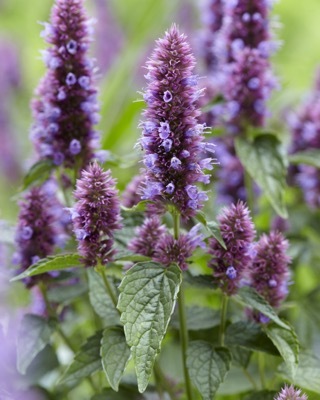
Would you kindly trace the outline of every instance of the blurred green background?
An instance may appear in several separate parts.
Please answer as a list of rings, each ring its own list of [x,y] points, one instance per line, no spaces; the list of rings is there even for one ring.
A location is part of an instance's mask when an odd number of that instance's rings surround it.
[[[142,66],[151,50],[154,42],[172,22],[176,22],[193,40],[201,26],[201,20],[199,14],[200,2],[196,0],[87,0],[86,5],[91,16],[100,18],[96,25],[100,36],[93,44],[93,57],[99,49],[99,40],[110,44],[114,51],[109,58],[107,71],[102,71],[99,82],[102,119],[99,126],[102,136],[103,147],[121,155],[131,152],[139,133],[137,126],[143,103],[134,101],[141,96],[136,92],[144,86]],[[21,71],[21,82],[12,97],[0,96],[0,101],[5,102],[11,114],[13,143],[23,170],[27,169],[32,160],[32,149],[29,140],[29,128],[31,124],[30,100],[37,85],[44,72],[44,67],[39,51],[47,47],[40,36],[42,28],[38,21],[48,21],[53,0],[0,0],[0,37],[15,45],[19,54]],[[280,0],[274,5],[275,35],[284,43],[272,61],[283,88],[274,94],[270,106],[274,114],[287,106],[298,102],[311,86],[315,69],[320,59],[320,22],[320,0],[306,0],[302,3],[298,0]],[[0,219],[4,219],[14,221],[17,210],[14,196],[19,184],[0,176]],[[131,170],[113,172],[118,177],[120,189],[124,185]],[[102,8],[110,15],[103,15]]]

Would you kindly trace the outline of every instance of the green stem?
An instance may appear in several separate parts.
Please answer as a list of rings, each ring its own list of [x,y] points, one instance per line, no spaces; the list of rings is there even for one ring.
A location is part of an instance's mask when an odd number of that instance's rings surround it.
[[[266,388],[265,371],[265,361],[264,354],[260,352],[258,354],[258,362],[259,372],[261,384],[262,389],[264,389]]]
[[[245,375],[249,381],[252,385],[255,390],[258,390],[258,388],[253,378],[249,372],[246,368],[242,368]]]
[[[96,269],[97,269],[98,273],[102,276],[103,281],[109,295],[113,303],[115,308],[118,312],[120,315],[120,311],[117,308],[117,304],[118,300],[114,292],[106,275],[105,271],[105,267],[102,265],[98,265]]]
[[[157,386],[159,386],[160,390],[159,397],[163,396],[161,389],[162,388],[167,392],[171,400],[175,400],[175,396],[174,391],[172,385],[167,379],[160,366],[158,362],[156,361],[154,365],[154,373]]]
[[[253,186],[253,181],[247,171],[244,171],[244,178],[246,191],[247,197],[247,204],[252,214],[253,216],[255,212],[255,202]]]
[[[187,400],[191,400],[193,399],[191,382],[190,379],[187,367],[187,361],[186,356],[188,345],[188,334],[186,320],[185,306],[184,291],[183,283],[182,281],[180,288],[178,296],[178,309],[179,313],[180,333],[182,356],[183,367],[185,383],[186,387]],[[176,240],[179,238],[180,230],[180,216],[177,212],[173,213],[174,231],[174,237]]]
[[[219,342],[220,346],[224,346],[225,333],[226,321],[227,317],[228,297],[227,295],[223,294],[222,299],[220,323],[219,336]]]
[[[63,171],[61,168],[60,172],[58,169],[57,173],[58,177],[58,181],[60,184],[61,189],[65,203],[66,206],[69,207],[71,206],[66,189],[64,186],[62,177]]]

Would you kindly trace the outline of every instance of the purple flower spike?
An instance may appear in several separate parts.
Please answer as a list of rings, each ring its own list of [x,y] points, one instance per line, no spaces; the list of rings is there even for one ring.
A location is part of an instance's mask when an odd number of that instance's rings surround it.
[[[45,25],[44,37],[50,46],[44,53],[44,59],[48,69],[47,73],[40,83],[36,92],[37,98],[32,104],[35,123],[31,131],[42,132],[36,135],[32,134],[33,141],[40,158],[49,158],[57,165],[62,165],[68,168],[85,168],[94,157],[94,149],[98,147],[97,132],[93,129],[98,119],[97,91],[93,85],[95,70],[87,54],[90,41],[90,25],[83,4],[84,0],[56,0],[52,10],[51,23]]]
[[[216,239],[212,238],[209,241],[209,252],[213,257],[208,265],[213,269],[213,274],[218,283],[223,291],[229,295],[235,294],[245,271],[249,266],[252,261],[251,249],[253,240],[255,235],[255,230],[248,209],[243,202],[239,201],[236,206],[233,204],[229,207],[224,209],[222,213],[218,218],[220,228],[222,237],[226,245],[227,249],[226,251]]]
[[[122,194],[122,204],[126,207],[131,208],[137,204],[141,201],[141,187],[142,183],[145,179],[143,175],[137,175],[132,178],[132,179],[128,184]]]
[[[274,79],[271,75],[268,61],[260,54],[258,50],[246,48],[235,56],[235,61],[228,66],[229,71],[227,80],[224,88],[224,92],[227,103],[227,119],[230,132],[237,133],[248,124],[259,127],[264,125],[265,118],[267,114],[266,109],[266,102],[272,89],[274,88],[276,84]]]
[[[177,263],[182,270],[186,270],[188,267],[187,259],[190,258],[193,253],[197,247],[205,247],[204,239],[203,235],[199,231],[201,226],[198,224],[191,229],[188,234],[181,234],[177,240],[173,238],[173,236],[167,233],[167,234],[162,235],[157,244],[154,256],[154,260],[166,266],[168,266],[173,263]]]
[[[206,196],[199,190],[191,203],[187,190],[190,185],[194,186],[198,182],[208,183],[208,179],[203,170],[212,168],[213,158],[201,164],[202,151],[204,147],[203,138],[204,126],[198,124],[197,118],[201,115],[197,107],[197,100],[202,91],[197,88],[197,82],[194,78],[193,72],[195,61],[185,35],[179,33],[178,29],[174,24],[164,37],[158,40],[156,48],[147,64],[148,74],[147,73],[148,85],[145,95],[148,107],[144,112],[145,122],[141,123],[142,131],[141,146],[145,152],[144,163],[146,167],[146,179],[143,197],[163,204],[170,203],[176,206],[185,218],[192,217],[202,206]],[[192,79],[192,85],[185,84]]]
[[[78,250],[86,267],[95,266],[99,263],[103,265],[107,264],[112,258],[114,252],[112,248],[114,231],[121,227],[120,220],[120,203],[118,197],[118,193],[115,187],[115,181],[112,179],[110,171],[105,171],[95,162],[82,172],[81,177],[77,182],[75,193],[76,202],[73,212],[73,219],[74,231],[78,241]]]
[[[282,233],[273,231],[268,235],[263,235],[255,246],[256,254],[250,267],[250,274],[251,286],[255,288],[273,307],[279,307],[288,294],[288,287],[290,276],[288,266],[290,259],[286,254],[288,247],[288,242],[284,237]]]
[[[59,210],[57,210],[57,201],[55,202],[53,197],[46,192],[44,188],[34,187],[28,192],[20,203],[20,210],[18,218],[18,223],[16,231],[16,236],[17,252],[14,257],[18,262],[22,271],[26,270],[29,266],[40,259],[52,254],[55,246],[59,240],[59,235],[61,235],[61,231],[58,220],[60,216]],[[28,286],[32,286],[35,282],[36,278],[32,278],[27,282]]]
[[[301,390],[299,389],[295,389],[292,385],[290,386],[286,386],[283,388],[282,388],[280,393],[275,398],[275,400],[308,400],[308,398],[306,394],[301,393]]]
[[[152,217],[146,219],[141,227],[136,228],[136,237],[129,243],[128,248],[135,253],[140,254],[146,256],[153,257],[156,251],[157,246],[159,241],[166,231],[165,225],[161,225],[161,220],[157,217]]]

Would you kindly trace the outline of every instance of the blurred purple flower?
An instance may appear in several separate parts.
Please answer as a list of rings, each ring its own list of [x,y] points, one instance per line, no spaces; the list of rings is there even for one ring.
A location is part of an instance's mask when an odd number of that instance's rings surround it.
[[[295,389],[292,385],[290,386],[286,386],[283,388],[282,388],[280,393],[275,398],[275,400],[307,400],[308,398],[306,394],[301,393],[301,390],[299,389]]]
[[[135,175],[132,179],[128,184],[122,194],[122,204],[126,207],[131,208],[137,204],[141,201],[141,190],[142,184],[145,178],[142,174],[138,174],[140,175]]]
[[[31,130],[31,136],[40,158],[48,158],[56,165],[62,165],[69,168],[83,168],[94,158],[94,149],[98,147],[99,136],[93,127],[99,120],[97,98],[97,92],[94,86],[94,72],[93,63],[87,56],[90,39],[91,23],[88,19],[83,6],[83,0],[56,0],[51,16],[51,23],[44,23],[44,30],[41,34],[51,46],[43,52],[44,60],[48,69],[47,73],[41,81],[36,93],[38,97],[32,104],[34,118],[35,122]]]
[[[16,231],[16,240],[17,250],[13,260],[20,266],[22,271],[26,269],[31,265],[43,258],[53,253],[55,245],[59,244],[61,236],[61,227],[59,224],[60,212],[57,213],[56,202],[52,195],[48,194],[43,187],[33,187],[24,197],[24,199],[19,203],[20,209],[18,219],[18,223]],[[27,286],[31,286],[37,281],[37,277],[31,277],[26,282]]]
[[[187,259],[191,257],[193,253],[198,247],[205,248],[204,237],[199,231],[201,227],[200,224],[196,224],[187,234],[181,234],[178,239],[174,239],[174,237],[168,233],[164,234],[159,238],[155,251],[153,258],[156,261],[166,266],[170,266],[170,264],[177,263],[182,270],[186,270],[188,267]]]
[[[243,202],[239,201],[236,205],[234,203],[229,207],[224,208],[218,218],[219,225],[222,237],[226,245],[227,249],[226,251],[215,238],[209,239],[209,253],[213,256],[208,266],[213,269],[213,275],[216,280],[223,291],[229,295],[235,294],[243,276],[252,261],[252,246],[255,235],[255,230],[251,219],[249,210]]]
[[[112,248],[114,231],[121,227],[120,220],[120,202],[118,196],[118,192],[115,187],[115,181],[112,179],[110,170],[105,171],[95,162],[86,169],[82,171],[81,178],[77,180],[76,190],[74,194],[76,201],[74,207],[71,211],[75,234],[78,241],[78,250],[83,259],[83,263],[88,267],[95,266],[99,263],[103,265],[107,264],[112,258],[114,251]]]
[[[214,154],[214,145],[203,143],[203,136],[204,126],[197,123],[197,118],[200,114],[196,104],[202,93],[194,83],[193,69],[196,64],[185,36],[179,33],[178,29],[174,24],[164,37],[158,40],[156,48],[147,64],[148,72],[146,76],[148,84],[144,97],[148,107],[144,112],[145,121],[141,125],[143,132],[140,143],[145,152],[144,161],[146,169],[146,179],[142,198],[175,205],[185,218],[192,216],[199,210],[207,199],[206,193],[200,190],[194,185],[198,182],[209,183],[209,175],[205,175],[203,169],[212,169],[213,159],[209,158],[205,165],[201,164],[201,155],[205,150]]]
[[[255,255],[252,263],[250,266],[250,285],[256,289],[269,303],[272,306],[278,308],[288,294],[288,287],[290,276],[290,272],[288,266],[290,259],[286,253],[288,248],[288,242],[284,237],[282,233],[272,231],[269,235],[263,234],[260,239],[256,244],[254,249]],[[260,319],[261,315],[258,316],[254,315],[255,319]]]
[[[160,219],[155,216],[145,219],[145,220],[142,226],[141,226],[136,229],[135,236],[129,243],[128,248],[135,253],[140,254],[146,256],[153,257],[156,251],[159,242],[162,237],[166,232],[166,226],[162,225]]]

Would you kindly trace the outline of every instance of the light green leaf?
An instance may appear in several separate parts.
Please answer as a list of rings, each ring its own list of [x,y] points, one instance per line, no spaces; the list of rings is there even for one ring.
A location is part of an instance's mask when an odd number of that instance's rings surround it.
[[[25,176],[23,180],[22,190],[26,190],[27,188],[33,184],[41,185],[43,183],[49,178],[51,173],[54,168],[54,165],[51,160],[40,160],[32,166],[28,172]]]
[[[148,204],[153,204],[154,202],[150,200],[142,200],[137,204],[130,208],[123,206],[121,206],[121,209],[126,212],[140,212],[145,211]]]
[[[201,394],[203,400],[212,400],[215,394],[230,368],[231,356],[228,350],[224,348],[214,348],[210,343],[202,341],[194,341],[189,343],[187,354],[187,364],[191,380]]]
[[[72,385],[78,381],[89,376],[93,373],[103,368],[102,367],[100,352],[100,345],[102,336],[102,332],[98,331],[96,334],[88,338],[85,344],[81,346],[80,350],[75,356],[73,361],[67,369],[63,375],[59,383],[64,384]]]
[[[150,261],[152,259],[149,257],[133,253],[127,250],[123,249],[117,249],[117,252],[114,258],[114,261],[118,261],[138,262]]]
[[[13,281],[24,279],[24,278],[42,274],[47,272],[67,269],[75,267],[80,267],[84,265],[80,261],[80,256],[77,254],[64,254],[66,255],[50,256],[40,260],[36,263],[30,266],[27,270],[10,280]]]
[[[101,348],[100,352],[101,356],[103,369],[110,385],[115,391],[118,391],[120,381],[123,375],[125,369],[130,358],[130,350],[126,342],[122,327],[112,327],[104,330],[101,342]]]
[[[252,288],[247,286],[243,286],[245,287],[240,288],[236,297],[244,304],[258,311],[268,317],[278,325],[284,329],[291,330],[290,326],[280,319],[274,310],[263,297]]]
[[[77,282],[76,284],[72,285],[67,285],[69,286],[64,285],[49,287],[47,292],[48,298],[49,301],[55,303],[61,303],[68,304],[77,298],[78,298],[84,294],[88,291],[88,289],[87,285],[81,282]]]
[[[248,322],[240,321],[235,323],[228,326],[226,333],[226,344],[231,345],[240,346],[245,348],[251,350],[259,351],[278,356],[279,354],[278,350],[267,336],[259,325],[253,322]]]
[[[139,391],[142,393],[146,388],[151,375],[154,362],[156,356],[160,350],[162,340],[165,334],[172,314],[174,309],[182,278],[180,269],[176,266],[172,266],[165,268],[160,264],[152,262],[135,264],[126,274],[120,286],[120,293],[118,308],[122,312],[121,321],[123,323],[127,342],[130,347],[135,364],[138,382]]]
[[[288,380],[298,386],[307,390],[310,390],[320,394],[320,359],[311,354],[305,353],[300,353],[299,360],[299,364],[295,375],[292,379],[291,373],[286,364],[282,364],[279,369],[280,374],[283,378]]]
[[[202,212],[198,212],[196,216],[196,219],[202,224],[206,227],[210,234],[210,236],[213,236],[219,243],[224,249],[226,249],[226,245],[221,235],[220,228],[219,230],[219,225],[214,221],[207,221],[206,218],[205,214]]]
[[[275,210],[281,217],[286,218],[288,216],[284,198],[286,183],[285,179],[286,175],[286,165],[281,150],[281,142],[272,134],[265,133],[257,136],[252,143],[242,138],[236,138],[235,143],[236,152],[246,170],[249,174],[256,182],[265,194]]]
[[[293,329],[289,330],[285,329],[273,324],[266,326],[265,331],[268,336],[277,348],[283,359],[287,365],[288,370],[293,378],[294,376],[298,365],[299,359],[299,343],[296,334]]]
[[[289,158],[290,163],[295,164],[304,164],[312,166],[318,168],[320,168],[320,150],[318,149],[309,149],[311,150],[307,150],[290,155]]]
[[[49,324],[47,320],[37,315],[30,314],[26,314],[23,318],[20,325],[18,333],[17,350],[17,367],[20,373],[25,374],[28,367],[35,358],[45,347],[49,343],[51,335],[53,332],[53,326]]]
[[[111,326],[116,325],[120,323],[119,313],[115,308],[111,298],[108,294],[102,278],[100,274],[93,269],[88,269],[87,272],[88,276],[89,290],[89,296],[90,302],[93,308],[98,315],[103,319],[105,326]],[[110,278],[109,283],[113,291],[116,296],[118,295],[116,288]]]

